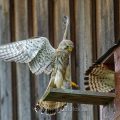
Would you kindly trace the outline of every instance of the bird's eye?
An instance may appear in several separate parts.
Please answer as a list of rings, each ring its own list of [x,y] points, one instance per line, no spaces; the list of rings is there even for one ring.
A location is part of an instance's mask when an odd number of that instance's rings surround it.
[[[70,48],[68,47],[70,46],[66,46],[66,49]]]

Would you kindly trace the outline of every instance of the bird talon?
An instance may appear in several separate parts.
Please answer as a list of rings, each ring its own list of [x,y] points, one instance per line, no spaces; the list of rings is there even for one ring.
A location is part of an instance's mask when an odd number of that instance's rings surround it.
[[[71,82],[71,86],[74,87],[79,88],[79,87],[75,82]]]

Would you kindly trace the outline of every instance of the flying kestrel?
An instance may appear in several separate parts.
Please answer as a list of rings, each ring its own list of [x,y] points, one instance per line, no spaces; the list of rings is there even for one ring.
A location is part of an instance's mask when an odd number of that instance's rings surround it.
[[[51,76],[50,79],[50,81],[46,91],[44,94],[44,97],[46,94],[48,89],[51,88],[61,88],[65,89],[66,87],[66,83],[69,83],[69,88],[71,83],[70,79],[70,75],[71,77],[70,70],[70,65],[69,60],[70,54],[73,48],[73,42],[70,40],[66,40],[66,36],[68,24],[69,22],[68,18],[66,18],[66,25],[64,34],[63,39],[59,45],[57,49],[54,49],[49,42],[49,40],[48,39],[44,37],[40,37],[31,39],[24,40],[16,42],[10,43],[9,44],[0,46],[0,59],[4,60],[5,61],[14,61],[18,63],[27,63],[32,73],[36,74],[37,75],[43,73],[43,72]],[[54,114],[66,105],[66,103],[60,102],[42,101],[42,99],[40,99],[36,106],[35,110],[38,111],[41,107],[42,112],[44,112],[48,114]]]

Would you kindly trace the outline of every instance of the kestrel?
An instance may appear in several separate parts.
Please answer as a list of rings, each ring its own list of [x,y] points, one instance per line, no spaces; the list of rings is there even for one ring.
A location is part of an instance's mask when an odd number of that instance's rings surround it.
[[[63,39],[59,45],[57,49],[54,49],[49,42],[49,41],[47,38],[43,37],[41,37],[30,39],[19,41],[0,46],[0,59],[4,60],[5,61],[14,61],[18,63],[27,63],[32,73],[36,74],[37,75],[43,73],[43,72],[51,76],[50,79],[50,81],[46,91],[44,94],[44,97],[46,94],[48,89],[51,88],[60,88],[65,89],[66,87],[66,83],[68,83],[67,89],[68,88],[70,87],[72,82],[71,83],[70,76],[71,76],[70,69],[70,64],[69,60],[70,54],[73,48],[73,42],[70,40],[66,40],[66,37],[69,20],[66,17],[66,25],[64,34]],[[56,102],[46,101],[42,101],[42,97],[37,104],[35,110],[38,111],[41,107],[42,111],[48,114],[54,114],[66,105],[66,103],[62,102]]]

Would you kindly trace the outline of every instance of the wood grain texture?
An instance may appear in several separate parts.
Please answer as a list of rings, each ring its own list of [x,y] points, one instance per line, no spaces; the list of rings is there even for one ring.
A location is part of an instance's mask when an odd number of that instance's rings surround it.
[[[120,93],[119,95],[120,89],[120,84],[119,86],[120,78],[120,46],[114,53],[115,69],[115,73],[116,72],[115,76],[116,80],[115,82],[116,88],[115,90],[116,96],[114,104],[115,104],[115,108],[113,109],[115,109],[114,113],[115,111],[114,119],[120,119],[120,111],[119,113],[120,109]]]
[[[96,21],[97,27],[96,25],[97,37],[97,57],[98,57],[105,53],[114,43],[114,17],[113,4],[113,0],[107,0],[101,1],[97,0],[96,3]],[[109,106],[103,108],[101,120],[102,118],[102,120],[111,119],[114,113],[113,106],[111,103],[110,105],[107,105]]]
[[[97,27],[96,25],[97,29],[97,39],[98,53],[98,57],[102,55],[101,54],[105,53],[114,43],[114,18],[113,13],[114,15],[113,6],[113,0],[107,0],[101,1],[97,0],[96,5],[96,19]],[[103,9],[104,8],[106,9]]]
[[[90,4],[91,6],[91,1],[85,0],[76,0],[75,5],[76,5],[75,9],[76,23],[76,74],[78,82],[80,85],[80,89],[83,90],[84,90],[84,75],[86,70],[92,63],[92,33],[91,22],[92,24],[91,17],[91,11]],[[79,117],[77,117],[81,120],[84,119],[88,120],[92,120],[93,118],[93,106],[86,105],[82,105],[80,106]],[[87,114],[87,115],[84,114],[88,113]]]
[[[97,35],[96,26],[96,0],[92,0],[90,5],[91,7],[91,19],[92,25],[91,23],[92,27],[92,62],[94,63],[97,59],[97,43],[96,38],[97,40],[97,36],[96,33]],[[100,116],[100,111],[99,106],[95,105],[93,107],[93,117],[95,120],[99,120]]]
[[[83,80],[85,71],[97,58],[103,54],[113,45],[115,35],[116,41],[119,39],[120,17],[119,11],[120,5],[120,0],[57,0],[0,0],[0,42],[1,44],[10,42],[10,38],[12,42],[13,41],[24,39],[34,36],[44,36],[49,38],[51,43],[56,47],[57,47],[63,36],[63,29],[62,22],[64,14],[70,16],[70,23],[68,35],[68,39],[70,39],[74,42],[75,46],[74,50],[72,54],[72,80],[79,84],[81,90],[84,90],[84,82]],[[0,103],[3,102],[0,107],[0,114],[1,120],[5,120],[9,117],[10,120],[45,120],[43,119],[52,120],[69,120],[93,120],[97,118],[93,116],[97,113],[93,109],[93,107],[88,105],[81,105],[74,104],[72,107],[71,102],[68,106],[69,109],[64,112],[60,113],[53,117],[43,115],[39,112],[35,113],[33,109],[35,104],[40,97],[43,93],[49,80],[49,78],[44,75],[37,76],[37,77],[30,73],[27,66],[18,64],[18,65],[12,63],[12,66],[3,62],[0,62]],[[110,117],[113,118],[114,104],[110,104],[103,108],[103,113],[102,120],[106,118],[109,119]],[[116,119],[119,119],[119,111],[116,114]],[[76,113],[76,109],[80,111]],[[4,102],[2,101],[4,97]]]
[[[17,79],[16,70],[16,63],[11,63],[11,70],[12,84],[12,113],[14,113],[13,118],[13,120],[19,119],[18,118],[18,113],[17,115],[18,109],[17,105],[18,107],[17,97],[17,82],[16,77]],[[15,9],[14,0],[10,0],[12,1],[9,1],[10,9],[9,8],[10,12],[10,18],[9,16],[10,22],[10,38],[11,42],[14,42],[15,40],[15,12],[14,7]]]
[[[74,41],[73,42],[75,47],[74,48],[71,55],[71,69],[72,67],[71,72],[71,80],[76,83],[78,83],[77,79],[76,68],[76,56],[74,56],[76,53],[76,28],[75,24],[76,26],[75,17],[75,13],[74,15],[75,11],[75,1],[71,0],[70,0],[69,4],[70,10],[70,40]],[[73,110],[72,115],[72,119],[75,120],[73,119],[77,120],[78,118],[78,105],[79,104],[76,103],[72,104],[72,112]],[[73,89],[75,89],[74,87]]]
[[[36,18],[37,20],[36,13],[36,8],[35,10],[36,6],[35,7],[36,3],[36,0],[28,0],[30,1],[26,3],[29,3],[27,4],[28,18],[27,17],[28,21],[28,37],[31,37],[29,38],[36,36],[37,36],[37,28],[36,30],[37,23]],[[31,119],[37,119],[38,118],[39,120],[38,115],[35,114],[37,113],[35,113],[33,108],[34,108],[36,102],[36,98],[35,93],[36,93],[35,86],[35,82],[36,84],[34,73],[33,75],[30,71],[30,77],[29,75],[30,79],[30,98],[31,102],[30,100],[31,104],[30,102],[31,106],[31,114],[30,112],[31,116]]]
[[[12,89],[11,85],[12,87],[11,71],[11,65],[10,63],[6,63],[2,61],[0,61],[0,69],[1,67],[0,72],[0,119],[3,120],[8,120],[9,117],[9,120],[12,120],[12,115],[13,117],[12,110]],[[4,44],[10,42],[10,29],[9,31],[10,26],[9,15],[10,15],[9,10],[9,1],[7,0],[1,0],[0,3],[0,44]]]
[[[46,101],[51,101],[49,100],[53,101],[64,102],[74,103],[89,104],[100,105],[104,105],[108,104],[112,101],[113,101],[115,97],[115,93],[105,93],[99,92],[85,91],[75,90],[71,90],[67,89],[69,90],[55,89],[50,89],[47,96],[43,99]],[[53,96],[54,94],[54,98]]]
[[[57,47],[59,43],[63,38],[64,29],[63,22],[63,17],[65,16],[69,16],[69,0],[63,0],[65,1],[59,0],[54,0],[54,16],[55,22],[54,20],[54,25],[55,29],[54,27],[55,33],[54,37],[55,41],[55,47]],[[68,33],[68,40],[70,38],[69,31]]]
[[[115,32],[115,41],[117,42],[120,38],[120,1],[118,0],[113,1],[114,3],[114,32],[115,30],[114,34]]]
[[[18,98],[17,99],[19,104],[18,105],[18,119],[21,120],[31,120],[31,114],[30,97],[30,84],[29,69],[27,65],[23,64],[17,64],[17,90],[18,88],[17,94]],[[21,0],[15,0],[15,38],[16,40],[27,39],[28,37],[28,26],[27,21],[28,23],[28,19],[27,12],[28,14],[27,7],[27,1]]]

